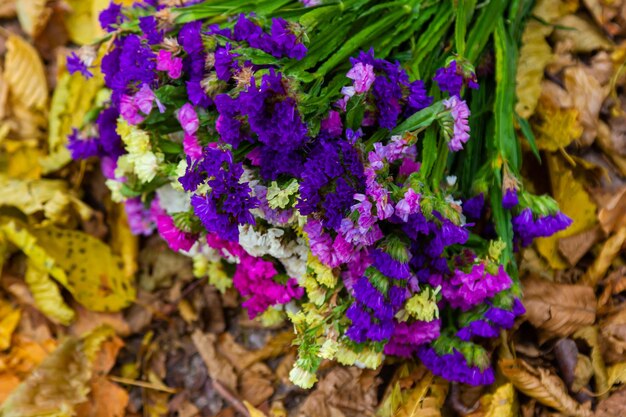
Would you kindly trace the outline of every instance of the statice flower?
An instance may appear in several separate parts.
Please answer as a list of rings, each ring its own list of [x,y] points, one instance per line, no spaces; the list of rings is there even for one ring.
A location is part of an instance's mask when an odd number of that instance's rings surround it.
[[[517,190],[514,188],[507,188],[502,199],[502,204],[503,208],[508,209],[510,210],[519,204],[519,198],[518,200]]]
[[[438,338],[440,334],[441,320],[433,320],[429,322],[421,321],[416,321],[411,323],[401,322],[396,325],[390,340],[385,346],[384,350],[385,354],[406,357],[410,357],[415,354],[419,346],[429,343]]]
[[[405,193],[403,198],[396,204],[394,212],[396,216],[397,216],[405,222],[408,220],[409,216],[418,212],[419,208],[419,203],[420,195],[411,188],[409,188]]]
[[[67,56],[67,61],[66,63],[68,72],[71,74],[78,72],[84,77],[88,79],[93,77],[93,73],[88,70],[88,64],[81,59],[76,53],[77,52],[73,52]]]
[[[144,16],[139,18],[139,27],[143,33],[149,45],[154,45],[158,44],[162,42],[164,38],[164,32],[158,29],[158,24],[157,19],[153,16]]]
[[[67,146],[73,159],[85,159],[100,155],[100,147],[98,139],[92,137],[84,138],[80,136],[79,129],[73,128],[71,133],[68,137],[68,144]]]
[[[452,127],[451,132],[447,128],[447,135],[449,139],[448,144],[450,151],[455,152],[459,151],[463,148],[463,144],[467,142],[470,138],[470,129],[468,120],[470,115],[470,111],[465,101],[460,99],[456,96],[453,96],[443,101],[444,107],[450,112],[449,114],[452,120]]]
[[[508,289],[512,283],[511,279],[501,265],[500,265],[496,274],[491,274],[485,271],[485,264],[481,263],[473,266],[470,272],[464,272],[457,269],[449,280],[444,281],[442,293],[449,304],[455,308],[460,308],[465,311],[477,305],[494,296],[499,292]]]
[[[116,30],[115,26],[123,22],[125,18],[121,12],[121,5],[117,4],[113,1],[111,1],[108,7],[102,11],[99,15],[99,20],[101,28],[108,32],[112,32]]]
[[[367,92],[373,84],[375,79],[374,68],[371,64],[365,64],[361,62],[356,62],[353,66],[347,74],[346,73],[347,78],[354,80],[354,89],[356,93],[361,94]]]
[[[183,65],[183,61],[182,58],[172,56],[172,52],[165,50],[160,50],[157,55],[156,62],[156,69],[159,71],[167,71],[169,77],[173,79],[177,79],[181,77]]]
[[[127,217],[130,230],[133,235],[150,235],[154,229],[153,217],[150,208],[145,207],[139,196],[134,198],[131,198],[124,201],[124,206]]]
[[[178,110],[177,114],[177,118],[182,127],[184,132],[189,135],[193,135],[198,131],[199,125],[199,119],[196,112],[194,108],[190,103],[186,103]]]
[[[449,93],[451,97],[460,97],[461,90],[465,82],[467,81],[468,86],[473,89],[477,89],[478,85],[476,82],[476,77],[473,72],[469,74],[469,77],[463,73],[463,69],[458,66],[457,62],[453,60],[445,67],[437,70],[433,80],[436,81],[440,89]]]
[[[516,239],[520,242],[522,246],[529,246],[536,237],[548,237],[560,231],[565,229],[571,225],[572,220],[561,212],[545,216],[541,216],[535,219],[530,208],[525,208],[517,215],[512,218],[513,229]]]
[[[481,217],[482,213],[485,203],[484,194],[480,193],[475,196],[465,201],[462,206],[463,214],[469,218],[474,219],[478,219]]]
[[[452,353],[440,355],[432,347],[420,347],[417,352],[418,357],[430,371],[437,375],[449,380],[456,381],[471,385],[487,385],[492,384],[495,380],[494,370],[489,367],[482,369],[477,366],[470,366],[463,354],[455,349]]]

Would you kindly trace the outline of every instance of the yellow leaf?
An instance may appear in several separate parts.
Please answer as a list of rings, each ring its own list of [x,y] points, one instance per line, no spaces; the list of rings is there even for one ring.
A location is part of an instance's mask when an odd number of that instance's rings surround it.
[[[43,155],[43,153],[41,149],[22,142],[24,144],[12,152],[11,152],[8,160],[7,173],[11,178],[28,179],[40,179],[42,170],[38,162]]]
[[[138,237],[131,232],[126,213],[123,204],[112,203],[109,211],[111,220],[111,246],[114,253],[121,257],[124,264],[124,273],[128,276],[134,276],[137,270],[137,260],[139,245]]]
[[[609,388],[616,384],[621,383],[626,383],[626,362],[621,362],[609,367],[608,372],[608,382]]]
[[[266,414],[259,410],[247,401],[245,399],[243,402],[248,412],[250,417],[267,417]]]
[[[47,273],[31,263],[29,263],[25,275],[25,281],[29,288],[33,296],[36,305],[39,310],[52,320],[60,323],[64,325],[68,325],[75,319],[75,313],[65,302],[58,287],[53,281]]]
[[[537,137],[537,145],[539,149],[551,151],[555,151],[564,148],[576,140],[580,138],[583,132],[583,128],[578,120],[579,114],[575,108],[558,108],[553,103],[548,100],[540,99],[537,104],[536,113],[537,118],[533,121],[533,129]]]
[[[9,35],[6,45],[7,51],[5,61],[5,68],[4,77],[9,86],[14,97],[30,108],[41,110],[46,108],[48,97],[48,89],[43,64],[36,50],[27,42],[18,36],[13,35]]]
[[[563,158],[557,155],[548,154],[545,158],[549,169],[552,188],[554,198],[560,205],[562,211],[574,221],[569,228],[550,237],[537,239],[536,244],[538,251],[548,262],[553,269],[564,269],[569,265],[558,252],[558,242],[561,238],[577,234],[593,227],[597,223],[596,212],[596,206],[589,196],[581,182],[567,166]]]
[[[11,341],[12,335],[19,322],[21,315],[20,309],[14,307],[9,303],[3,300],[0,300],[0,351],[8,349],[11,345]]]
[[[92,209],[74,195],[65,181],[49,179],[31,180],[24,180],[12,179],[0,174],[0,206],[14,206],[27,215],[32,215],[41,212],[54,222],[67,223],[63,217],[77,214],[85,220],[92,216]],[[74,208],[74,213],[70,208]]]
[[[16,0],[0,0],[0,18],[11,18],[15,17]]]
[[[59,229],[51,226],[34,229],[33,234],[36,238],[38,243],[67,273],[67,283],[64,284],[78,302],[90,310],[113,312],[118,311],[127,306],[135,299],[135,290],[132,280],[132,276],[125,275],[123,261],[111,252],[110,247],[92,236],[79,231]]]
[[[433,381],[433,373],[427,372],[408,393],[403,400],[401,406],[393,413],[394,417],[418,417],[422,411],[423,401]]]
[[[17,16],[23,30],[31,37],[36,37],[45,26],[51,14],[52,9],[46,6],[48,0],[19,0],[16,5]]]
[[[591,348],[591,352],[590,357],[593,370],[596,391],[602,393],[601,397],[604,397],[609,389],[607,371],[602,354],[602,349],[600,345],[598,326],[587,326],[577,331],[573,336],[575,338],[581,338],[587,341],[587,342]]]
[[[527,25],[522,36],[521,46],[516,77],[516,93],[518,100],[515,107],[515,111],[523,118],[528,118],[534,113],[537,102],[541,93],[541,82],[544,76],[544,69],[552,59],[552,52],[550,47],[545,38],[552,30],[551,27],[542,24],[534,20],[530,20]]]
[[[505,383],[497,388],[495,392],[490,397],[486,407],[485,406],[486,411],[483,417],[516,417],[518,414],[518,407],[515,389],[511,383]]]
[[[70,7],[71,11],[65,15],[65,23],[71,40],[75,43],[81,45],[85,45],[93,43],[96,39],[99,33],[98,27],[94,25],[93,8],[93,0],[66,0],[66,2]]]
[[[605,241],[601,250],[591,266],[587,270],[581,279],[582,282],[593,287],[597,284],[598,280],[604,277],[609,268],[615,259],[620,253],[623,245],[626,240],[626,227],[622,227]]]

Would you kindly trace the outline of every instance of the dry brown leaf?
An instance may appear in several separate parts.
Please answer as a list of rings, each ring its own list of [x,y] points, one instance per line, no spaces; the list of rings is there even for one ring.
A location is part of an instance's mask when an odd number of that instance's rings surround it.
[[[614,393],[608,398],[600,402],[597,407],[594,417],[622,417],[626,415],[626,388],[622,388]]]
[[[598,327],[594,326],[588,326],[577,331],[573,336],[575,338],[579,338],[583,339],[588,343],[592,350],[590,356],[594,374],[595,388],[597,392],[601,393],[602,398],[609,389],[607,372],[602,353],[602,349],[600,344]]]
[[[594,292],[590,287],[582,285],[570,285],[553,283],[530,275],[522,281],[525,295],[524,303],[527,310],[526,317],[535,327],[552,332],[559,336],[568,336],[580,328],[594,323],[596,315],[596,300]]]
[[[626,309],[622,309],[606,318],[600,322],[600,328],[602,336],[607,348],[605,353],[608,362],[618,362],[626,360]]]
[[[274,392],[273,384],[272,381],[274,377],[271,369],[266,365],[262,363],[256,363],[242,372],[240,376],[240,393],[243,399],[255,406],[259,406],[271,397]]]
[[[603,278],[614,259],[619,255],[626,239],[626,227],[622,227],[605,242],[600,252],[591,266],[585,273],[581,281],[582,282],[590,286],[594,287],[601,278]]]
[[[608,86],[603,87],[598,82],[582,64],[577,66],[564,69],[564,84],[566,89],[570,94],[573,100],[574,106],[578,111],[580,116],[580,121],[584,130],[580,140],[583,145],[588,146],[593,142],[597,135],[597,127],[599,118],[599,114],[603,103],[609,92]]]
[[[570,236],[562,238],[558,240],[558,250],[568,262],[572,266],[576,265],[581,258],[603,237],[603,233],[599,226]]]
[[[45,26],[52,12],[51,8],[46,6],[48,2],[45,0],[19,0],[16,6],[17,16],[22,28],[27,34],[33,38],[37,36]]]
[[[237,377],[231,364],[217,352],[215,345],[216,343],[216,337],[212,334],[203,334],[200,330],[196,329],[191,337],[195,346],[207,367],[210,378],[218,381],[233,392],[236,392],[237,384]]]
[[[0,18],[13,18],[16,14],[16,1],[18,0],[0,0]]]
[[[129,400],[129,396],[127,392],[118,385],[110,381],[107,377],[102,376],[98,376],[93,378],[90,384],[90,392],[88,401],[77,406],[75,411],[77,417],[123,417],[126,415],[125,411]]]
[[[5,59],[5,65],[4,78],[9,85],[13,96],[28,107],[40,110],[45,110],[48,100],[48,91],[44,68],[41,60],[36,50],[27,42],[18,36],[10,35],[6,41],[7,53]],[[28,77],[23,75],[28,73]]]
[[[11,393],[16,389],[20,382],[20,380],[17,376],[12,373],[6,372],[2,372],[4,373],[0,373],[0,404],[2,404]]]
[[[623,187],[619,190],[611,194],[609,198],[603,203],[600,204],[600,208],[598,214],[598,219],[603,230],[607,233],[609,233],[623,227],[626,227],[626,187]]]
[[[513,384],[518,390],[540,402],[545,405],[553,408],[568,416],[577,417],[589,417],[593,414],[589,409],[582,406],[567,394],[567,388],[561,379],[542,368],[535,369],[520,359],[503,359],[499,361],[499,365],[502,372]]]
[[[606,155],[622,175],[626,177],[626,157],[619,152],[615,143],[614,136],[616,129],[612,130],[604,121],[600,120],[598,124],[598,136],[597,134],[596,142],[605,155]]]
[[[353,367],[335,367],[318,382],[315,389],[304,401],[294,415],[298,417],[333,417],[342,415],[346,417],[359,417],[373,414],[374,406],[378,403],[376,390],[379,383],[373,371],[363,371]]]
[[[599,49],[608,50],[612,49],[613,45],[599,29],[593,24],[584,18],[577,15],[572,14],[559,19],[556,24],[562,27],[555,30],[553,35],[556,40],[569,42],[573,47],[573,51],[585,53],[591,52]]]

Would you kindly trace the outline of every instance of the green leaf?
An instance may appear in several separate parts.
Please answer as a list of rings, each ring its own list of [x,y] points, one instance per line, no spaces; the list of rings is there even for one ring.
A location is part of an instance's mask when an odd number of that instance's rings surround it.
[[[531,150],[539,162],[541,163],[541,159],[533,131],[528,121],[520,116],[516,112],[516,118],[518,123],[520,127],[520,130],[528,142],[529,146],[530,146]]]
[[[478,17],[475,21],[470,31],[466,41],[467,46],[466,57],[470,62],[475,63],[481,53],[482,53],[489,38],[494,29],[494,21],[502,16],[509,0],[491,0],[485,7],[481,8],[481,11]]]
[[[443,103],[439,101],[428,107],[417,112],[412,115],[399,125],[392,131],[392,134],[399,134],[408,131],[414,131],[431,125],[437,119],[439,114],[443,109]]]

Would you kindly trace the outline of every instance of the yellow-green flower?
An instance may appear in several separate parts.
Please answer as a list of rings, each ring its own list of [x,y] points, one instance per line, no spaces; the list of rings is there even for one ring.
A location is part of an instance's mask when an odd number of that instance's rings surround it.
[[[440,287],[432,291],[429,287],[425,287],[420,293],[416,294],[408,300],[405,306],[406,311],[413,317],[418,320],[425,321],[431,321],[439,317],[439,312],[436,300],[436,296],[440,289]]]
[[[289,205],[291,196],[297,193],[299,189],[298,181],[294,180],[289,183],[285,189],[281,189],[276,181],[273,181],[270,185],[267,190],[267,196],[266,196],[269,207],[273,209],[285,209]]]

